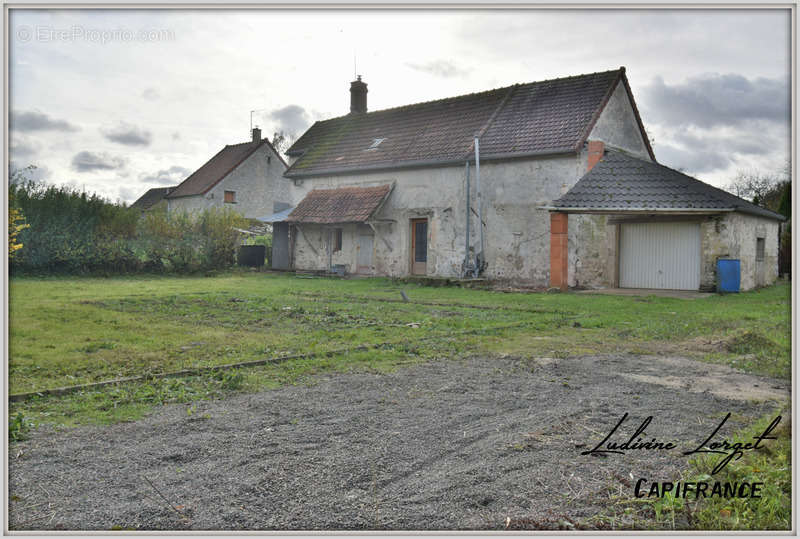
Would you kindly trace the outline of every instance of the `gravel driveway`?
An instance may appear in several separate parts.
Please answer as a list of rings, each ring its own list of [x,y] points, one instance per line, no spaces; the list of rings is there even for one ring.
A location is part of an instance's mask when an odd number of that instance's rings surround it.
[[[198,402],[190,416],[185,405],[168,405],[144,420],[107,427],[89,427],[58,431],[39,428],[28,441],[12,444],[9,456],[11,529],[210,529],[504,529],[508,518],[515,527],[556,527],[562,522],[584,523],[608,503],[610,491],[633,495],[631,477],[676,481],[688,458],[676,451],[631,453],[603,458],[579,453],[597,445],[627,411],[631,418],[619,430],[630,435],[646,416],[655,416],[646,435],[694,447],[707,437],[728,411],[734,415],[720,433],[725,434],[776,408],[773,399],[788,398],[790,383],[740,374],[725,367],[676,358],[613,355],[554,360],[480,359],[436,361],[402,369],[392,374],[343,374],[316,377],[313,384],[232,397],[220,402]]]

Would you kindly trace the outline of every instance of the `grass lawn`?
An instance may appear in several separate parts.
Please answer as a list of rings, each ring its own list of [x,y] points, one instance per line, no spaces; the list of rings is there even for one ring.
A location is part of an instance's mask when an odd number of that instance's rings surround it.
[[[96,392],[97,403],[86,408],[86,398],[79,399],[82,409],[51,405],[68,397],[48,398],[12,406],[34,413],[35,419],[59,423],[106,422],[138,417],[152,404],[213,396],[226,389],[255,389],[293,382],[322,370],[390,369],[407,362],[465,354],[505,354],[525,357],[546,356],[555,357],[604,352],[673,353],[732,365],[750,372],[788,379],[791,373],[790,286],[785,283],[757,291],[692,300],[575,294],[516,294],[451,287],[429,287],[383,279],[340,280],[257,273],[232,273],[216,277],[51,278],[15,278],[10,281],[9,380],[11,394],[121,378],[300,354],[315,354],[348,349],[362,344],[377,345],[377,349],[297,360],[229,373],[131,384],[143,394],[128,394],[134,389],[120,385]],[[404,290],[411,301],[402,302],[400,291]],[[50,415],[36,418],[37,408]]]
[[[60,427],[89,423],[109,423],[137,419],[161,404],[223,397],[232,391],[251,391],[311,381],[311,376],[324,371],[390,370],[419,361],[468,355],[531,357],[561,357],[597,353],[672,354],[731,365],[749,372],[785,379],[791,377],[791,287],[786,283],[746,293],[691,300],[560,293],[510,293],[449,287],[428,287],[379,278],[343,280],[235,271],[215,277],[13,278],[9,284],[9,390],[13,394],[115,379],[303,354],[311,356],[264,365],[171,378],[151,378],[58,396],[38,396],[10,404],[10,436],[22,438],[31,423],[49,423]],[[769,470],[784,482],[768,501],[776,517],[748,516],[744,507],[703,505],[705,513],[692,512],[702,528],[780,527],[788,516],[791,443],[784,443],[730,469],[733,474],[748,474],[754,469]],[[663,508],[657,507],[654,522],[658,524]],[[369,345],[368,350],[352,350],[359,345]],[[403,290],[410,301],[401,300]]]

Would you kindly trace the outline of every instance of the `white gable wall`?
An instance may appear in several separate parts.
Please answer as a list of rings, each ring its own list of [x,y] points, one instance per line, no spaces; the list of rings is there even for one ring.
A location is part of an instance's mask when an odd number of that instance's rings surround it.
[[[589,140],[602,140],[609,146],[624,150],[642,159],[651,160],[624,83],[620,81],[611,96],[589,136]]]
[[[268,144],[263,144],[252,154],[205,194],[193,196],[168,199],[170,211],[185,211],[192,212],[214,207],[229,207],[248,218],[255,218],[267,216],[274,213],[274,202],[290,202],[289,188],[290,180],[283,177],[285,166],[276,153],[271,150]],[[224,201],[225,190],[236,191],[236,203],[227,205]]]

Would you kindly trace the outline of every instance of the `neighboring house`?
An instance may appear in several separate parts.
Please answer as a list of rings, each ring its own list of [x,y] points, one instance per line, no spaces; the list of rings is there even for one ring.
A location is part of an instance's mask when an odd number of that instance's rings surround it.
[[[166,210],[167,206],[167,201],[165,200],[165,196],[175,189],[175,185],[171,187],[153,188],[150,189],[138,199],[129,207],[141,210],[142,213],[153,210]]]
[[[273,240],[288,245],[286,267],[307,270],[328,270],[343,265],[347,272],[367,275],[457,277],[477,275],[538,286],[627,287],[713,289],[717,256],[741,258],[743,289],[773,282],[777,274],[778,215],[657,164],[623,68],[611,71],[531,83],[367,113],[367,85],[359,79],[351,83],[351,114],[316,123],[289,148],[292,211],[280,218],[285,226]]]
[[[215,207],[230,207],[248,218],[259,218],[287,206],[289,182],[282,176],[287,166],[285,162],[272,146],[267,139],[261,139],[261,129],[253,128],[251,142],[225,146],[221,151],[188,177],[165,197],[170,211],[195,211]]]

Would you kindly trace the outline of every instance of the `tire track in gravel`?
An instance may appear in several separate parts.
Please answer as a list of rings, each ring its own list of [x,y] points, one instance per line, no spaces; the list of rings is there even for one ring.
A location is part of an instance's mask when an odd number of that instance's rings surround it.
[[[190,529],[194,530],[279,529],[502,529],[506,518],[586,520],[608,503],[607,488],[630,490],[622,481],[628,474],[671,481],[687,462],[680,454],[636,455],[605,459],[580,455],[580,444],[596,444],[626,411],[636,418],[656,416],[650,435],[689,442],[709,433],[725,412],[732,411],[739,420],[727,426],[723,435],[774,409],[775,401],[753,402],[701,391],[679,392],[671,386],[631,379],[627,374],[653,375],[661,370],[690,379],[717,373],[708,364],[667,358],[607,355],[559,360],[472,359],[431,361],[384,374],[319,375],[311,386],[294,386],[210,402],[197,402],[190,418],[184,405],[167,406],[141,421],[104,427],[85,427],[63,431],[37,429],[30,440],[13,444],[9,456],[10,515],[10,529]],[[735,374],[748,383],[766,387],[786,387],[788,383],[728,371],[718,373],[723,383]],[[141,478],[145,474],[187,518],[181,519]],[[44,501],[52,506],[44,514],[34,505]]]

